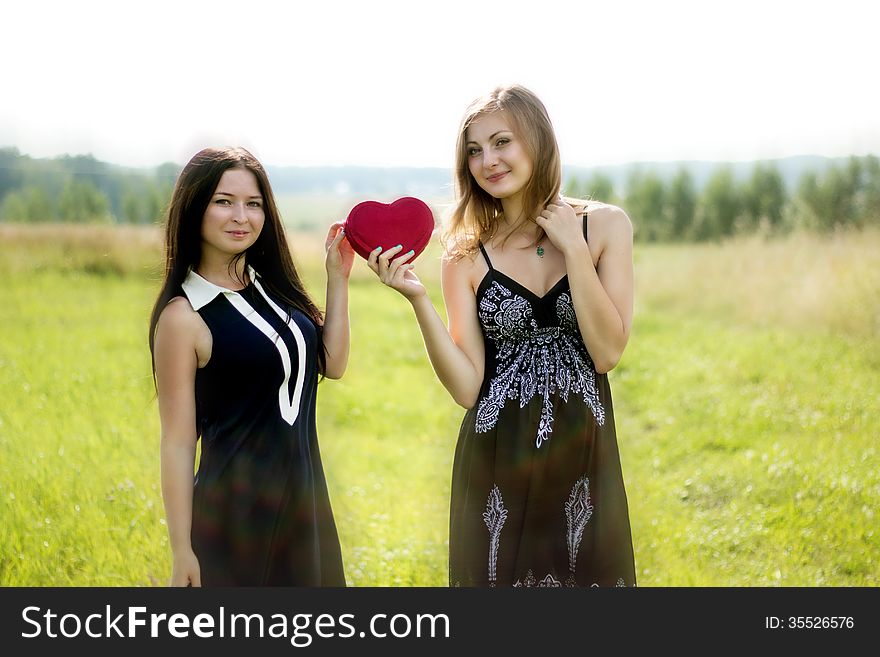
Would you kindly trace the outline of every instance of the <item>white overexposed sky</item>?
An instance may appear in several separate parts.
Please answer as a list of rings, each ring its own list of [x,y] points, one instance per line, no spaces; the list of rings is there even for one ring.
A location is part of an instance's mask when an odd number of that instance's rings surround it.
[[[14,146],[35,157],[86,153],[122,165],[151,166],[169,160],[182,163],[203,146],[241,144],[269,165],[451,166],[458,122],[469,101],[499,84],[518,82],[534,90],[549,108],[566,165],[588,165],[688,159],[747,160],[803,154],[838,155],[880,153],[879,4],[862,0],[701,2],[617,0],[396,1],[160,0],[121,2],[28,0],[3,6],[0,48],[0,146]]]

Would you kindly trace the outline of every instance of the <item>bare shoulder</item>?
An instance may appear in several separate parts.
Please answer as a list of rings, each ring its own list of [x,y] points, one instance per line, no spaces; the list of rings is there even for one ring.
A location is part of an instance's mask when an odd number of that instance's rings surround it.
[[[617,206],[600,202],[590,201],[586,208],[588,215],[588,229],[591,241],[595,240],[606,245],[619,242],[632,242],[633,230],[632,222],[624,210]]]
[[[164,335],[183,337],[188,335],[196,336],[202,323],[200,316],[193,309],[188,299],[182,296],[177,296],[170,300],[160,314],[157,325],[157,336]]]
[[[477,264],[484,261],[478,259],[476,254],[469,254],[459,257],[443,257],[441,265],[441,272],[443,280],[452,283],[467,283],[472,289],[476,289],[487,268],[484,264],[482,268]]]

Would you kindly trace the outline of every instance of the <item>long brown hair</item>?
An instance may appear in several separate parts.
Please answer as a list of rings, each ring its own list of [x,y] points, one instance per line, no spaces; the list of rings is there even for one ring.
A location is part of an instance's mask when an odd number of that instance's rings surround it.
[[[198,267],[201,257],[201,227],[204,214],[224,172],[232,168],[245,169],[254,174],[263,199],[264,225],[255,243],[244,252],[235,256],[230,265],[231,269],[243,257],[246,266],[251,266],[259,273],[261,282],[269,293],[309,316],[318,328],[318,369],[323,374],[326,360],[321,331],[322,313],[308,295],[293,263],[280,215],[265,169],[251,153],[243,148],[207,148],[196,153],[183,169],[178,177],[172,196],[165,223],[165,269],[163,285],[152,310],[149,329],[149,345],[153,361],[153,375],[155,384],[155,332],[160,314],[172,298],[183,295],[182,285],[189,271]]]
[[[518,227],[527,222],[533,222],[546,205],[558,199],[561,186],[561,163],[558,145],[546,108],[533,92],[519,85],[497,87],[488,94],[474,100],[468,107],[460,123],[456,147],[455,182],[457,204],[452,213],[444,237],[447,257],[456,259],[474,253],[478,247],[479,242],[494,235],[503,212],[501,202],[483,190],[469,172],[467,147],[467,131],[471,124],[482,115],[504,111],[513,131],[522,142],[533,166],[532,174],[523,191],[523,211],[521,217],[507,217]]]

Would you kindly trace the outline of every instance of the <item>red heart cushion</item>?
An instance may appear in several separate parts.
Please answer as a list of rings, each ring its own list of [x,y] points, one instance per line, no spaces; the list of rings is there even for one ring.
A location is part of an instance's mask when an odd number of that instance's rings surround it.
[[[429,243],[434,227],[434,219],[430,208],[421,200],[411,197],[403,197],[389,204],[372,201],[361,202],[352,208],[346,220],[344,228],[347,239],[357,253],[366,259],[373,250],[380,245],[384,252],[399,244],[403,247],[399,254],[406,254],[410,249],[416,253],[408,262],[413,262]]]

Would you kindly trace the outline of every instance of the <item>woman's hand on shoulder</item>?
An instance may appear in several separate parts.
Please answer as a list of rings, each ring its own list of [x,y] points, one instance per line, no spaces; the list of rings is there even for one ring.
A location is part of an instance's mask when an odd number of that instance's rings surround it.
[[[426,289],[413,271],[415,264],[408,262],[415,254],[412,250],[401,255],[402,246],[398,245],[382,252],[381,246],[371,252],[368,261],[368,265],[377,275],[382,283],[398,291],[411,301],[426,295]]]
[[[354,261],[355,252],[345,236],[344,222],[335,222],[329,228],[325,243],[326,259],[325,263],[328,277],[337,277],[348,281]]]
[[[544,231],[548,238],[559,251],[566,254],[569,250],[586,247],[586,243],[583,237],[582,221],[572,206],[562,199],[558,199],[555,203],[548,204],[535,221]]]

